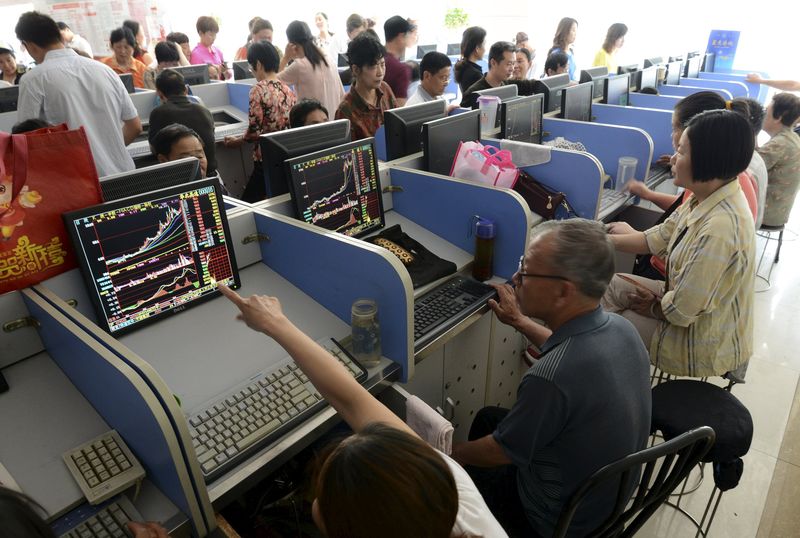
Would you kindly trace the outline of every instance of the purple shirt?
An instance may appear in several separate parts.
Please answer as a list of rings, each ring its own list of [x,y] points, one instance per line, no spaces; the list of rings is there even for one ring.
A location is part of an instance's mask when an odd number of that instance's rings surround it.
[[[411,71],[410,67],[390,53],[387,52],[385,57],[386,69],[384,80],[391,88],[396,98],[406,99],[408,95],[408,91],[411,81]]]

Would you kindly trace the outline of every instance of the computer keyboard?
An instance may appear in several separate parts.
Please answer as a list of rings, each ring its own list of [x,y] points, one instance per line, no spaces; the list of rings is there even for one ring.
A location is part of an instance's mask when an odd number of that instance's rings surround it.
[[[626,191],[624,192],[618,191],[611,189],[602,189],[598,213],[598,219],[602,219],[613,210],[620,206],[630,197],[630,193]]]
[[[414,309],[414,332],[415,350],[419,350],[433,340],[485,305],[488,300],[496,296],[496,292],[493,287],[463,276],[457,275],[450,279],[415,300]]]
[[[648,177],[645,183],[648,188],[655,188],[663,182],[671,177],[671,168],[656,164],[651,167],[649,171]]]
[[[133,158],[150,155],[151,151],[150,146],[148,142],[135,142],[130,145],[127,148],[129,155]]]
[[[218,142],[223,141],[228,136],[240,136],[244,135],[248,127],[247,121],[238,123],[215,127],[214,134],[215,141]]]
[[[126,529],[126,523],[130,521],[144,521],[144,519],[135,508],[128,498],[123,495],[101,508],[93,507],[88,509],[81,508],[67,515],[59,526],[67,526],[67,530],[58,535],[61,538],[127,538],[133,535]]]
[[[258,448],[262,447],[309,418],[325,406],[326,402],[291,358],[287,356],[281,362],[258,374],[233,390],[226,396],[203,406],[202,410],[189,417],[189,427],[195,451],[206,481],[210,481],[231,468]],[[367,371],[334,339],[324,339],[320,344],[342,363],[358,382],[363,383],[367,377]]]

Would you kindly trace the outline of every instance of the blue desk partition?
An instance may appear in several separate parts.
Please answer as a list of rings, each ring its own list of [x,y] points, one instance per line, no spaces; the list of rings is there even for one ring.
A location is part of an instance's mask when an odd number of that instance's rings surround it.
[[[552,149],[550,162],[522,168],[537,180],[555,190],[564,193],[578,216],[583,218],[594,219],[597,214],[601,189],[603,184],[603,173],[602,166],[596,157],[588,153],[557,149]],[[490,144],[500,148],[500,140],[481,140],[485,145]],[[560,218],[566,215],[556,214]]]
[[[39,335],[52,359],[110,426],[117,430],[141,462],[149,479],[191,520],[195,535],[204,537],[208,531],[204,517],[199,507],[186,468],[175,463],[183,461],[180,455],[180,445],[160,403],[144,382],[130,367],[84,332],[78,326],[48,304],[46,300],[33,291],[25,290],[22,295],[29,312],[39,323]]]
[[[640,128],[649,134],[653,141],[653,159],[657,160],[661,155],[671,155],[674,151],[671,138],[672,128],[672,113],[668,111],[633,107],[629,106],[624,106],[596,104],[591,108],[597,122],[618,125],[623,125]]]
[[[592,122],[583,122],[552,118],[543,118],[543,132],[548,134],[548,141],[560,136],[572,142],[581,142],[590,154],[594,155],[600,162],[605,173],[616,179],[619,158],[625,156],[637,157],[638,162],[634,177],[644,179],[649,169],[650,164],[653,158],[653,143],[651,137],[640,128]]]
[[[250,89],[254,86],[238,83],[228,83],[229,100],[231,105],[244,112],[249,114],[249,95]]]
[[[385,126],[381,125],[377,130],[374,135],[375,141],[375,147],[378,160],[386,162],[388,159],[385,130]]]
[[[382,332],[382,355],[401,365],[401,381],[406,382],[413,373],[414,358],[413,345],[413,287],[407,271],[398,259],[383,248],[333,232],[328,232],[288,217],[255,209],[254,216],[258,233],[269,235],[270,241],[260,242],[262,258],[267,265],[345,322],[350,324],[352,303],[358,298],[369,297],[378,303],[380,323],[393,329]]]
[[[682,98],[676,96],[654,95],[635,92],[631,92],[629,96],[629,105],[634,107],[655,109],[660,110],[665,110],[672,112],[675,106]]]
[[[743,83],[736,81],[724,81],[707,79],[693,78],[680,78],[680,85],[683,86],[693,87],[707,89],[714,89],[727,90],[734,98],[739,97],[749,97],[748,87]]]
[[[747,87],[749,95],[763,104],[766,100],[769,88],[767,86],[746,81],[746,74],[725,73],[713,72],[702,72],[698,75],[700,80],[708,80],[731,81],[739,82],[743,84]],[[767,74],[760,74],[764,78],[768,78]]]
[[[520,196],[510,191],[452,178],[444,179],[440,176],[398,167],[390,170],[392,185],[403,189],[392,194],[394,211],[413,221],[467,252],[475,254],[475,238],[471,231],[472,218],[477,214],[495,222],[497,233],[494,245],[494,274],[509,280],[517,269],[519,257],[525,250],[531,223],[527,206]]]
[[[729,91],[717,88],[685,86],[681,85],[659,85],[658,90],[661,95],[666,95],[683,97],[703,91],[711,91],[718,94],[726,100],[731,100],[733,97]]]

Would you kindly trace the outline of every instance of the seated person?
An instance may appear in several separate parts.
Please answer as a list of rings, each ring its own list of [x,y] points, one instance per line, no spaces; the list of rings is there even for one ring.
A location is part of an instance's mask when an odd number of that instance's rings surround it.
[[[210,175],[215,175],[217,168],[217,164],[215,148],[215,131],[214,120],[210,112],[206,107],[190,101],[187,95],[187,87],[181,73],[171,69],[164,69],[156,80],[156,87],[158,95],[164,103],[150,112],[148,138],[152,147],[156,136],[162,128],[173,123],[177,123],[187,126],[199,134],[203,143],[208,161],[208,171]]]
[[[158,134],[154,138],[152,144],[153,151],[160,163],[168,162],[193,156],[199,160],[201,179],[207,177],[208,169],[208,164],[203,142],[198,133],[182,124],[173,123],[159,130]]]
[[[757,149],[766,166],[768,178],[763,223],[764,227],[781,227],[787,223],[800,183],[800,138],[791,130],[800,117],[800,98],[790,93],[781,93],[774,96],[767,109],[762,128],[772,137],[767,143]]]
[[[534,81],[525,79],[511,79],[515,63],[515,56],[516,48],[509,42],[502,41],[492,44],[489,53],[489,71],[465,92],[461,102],[461,107],[468,108],[476,108],[479,95],[474,92],[508,84],[517,84],[519,95],[530,95],[534,93]]]
[[[156,44],[154,51],[157,63],[155,70],[151,69],[147,70],[144,76],[144,84],[147,89],[156,89],[155,79],[164,69],[181,66],[180,47],[175,43],[168,41],[163,41]]]
[[[134,87],[140,88],[144,88],[144,74],[148,69],[146,65],[133,57],[136,43],[133,33],[127,27],[121,27],[112,31],[110,35],[110,43],[113,54],[109,57],[103,58],[102,61],[118,74],[132,74]]]
[[[544,76],[547,77],[567,73],[568,71],[568,67],[569,59],[566,53],[560,51],[554,52],[549,55],[545,63],[544,72]]]
[[[666,282],[636,276],[616,275],[602,300],[607,311],[620,313],[634,324],[649,350],[652,364],[666,373],[679,376],[701,377],[723,375],[738,368],[750,360],[753,348],[753,303],[755,268],[755,234],[751,210],[736,178],[749,164],[755,146],[750,124],[740,114],[727,110],[709,110],[693,117],[681,134],[672,163],[675,185],[689,189],[693,194],[663,222],[643,232],[636,231],[625,223],[617,222],[608,225],[609,236],[618,251],[633,253],[651,253],[666,259]]]
[[[533,67],[532,64],[532,56],[530,51],[526,48],[518,46],[515,55],[515,63],[513,73],[513,78],[518,79],[526,79],[531,78],[530,73]]]
[[[336,110],[335,119],[349,119],[351,124],[351,139],[356,140],[372,137],[384,121],[384,112],[397,106],[392,90],[384,80],[386,50],[380,42],[365,32],[355,37],[348,45],[347,54],[353,76],[352,86]]]
[[[496,518],[511,536],[551,536],[565,502],[597,469],[644,448],[650,431],[651,394],[647,351],[631,322],[598,306],[614,273],[614,250],[601,222],[577,219],[547,221],[531,230],[532,239],[510,284],[496,286],[500,299],[488,301],[500,321],[517,329],[543,351],[540,359],[523,375],[512,410],[490,407],[480,410],[473,421],[468,442],[454,444],[453,457],[467,468]],[[617,496],[617,484],[608,483],[591,491],[578,508],[569,530],[569,536],[587,536],[610,515]],[[633,475],[625,486],[628,496],[634,491],[638,477]]]
[[[88,58],[93,58],[93,52],[90,44],[86,38],[74,33],[71,29],[65,22],[59,21],[57,24],[61,33],[65,46],[74,50],[84,52]]]
[[[329,121],[329,117],[327,109],[316,99],[302,99],[290,110],[290,127],[293,128],[324,123]]]
[[[452,63],[449,57],[442,53],[433,51],[426,53],[421,61],[420,66],[421,79],[416,91],[407,101],[406,105],[413,105],[431,101],[437,99],[442,99],[445,91],[449,83]]]
[[[314,522],[329,537],[432,537],[468,536],[503,537],[507,536],[492,516],[468,475],[455,461],[427,444],[399,418],[371,395],[329,354],[284,316],[278,298],[263,296],[242,297],[221,284],[220,291],[234,303],[240,312],[238,317],[251,328],[272,338],[290,354],[305,375],[355,433],[330,450],[320,465],[312,511]]]
[[[180,32],[171,32],[166,37],[166,41],[168,41],[177,44],[181,50],[182,59],[181,61],[181,65],[190,65],[191,49],[188,36],[184,33]]]
[[[20,78],[27,72],[25,67],[17,63],[15,53],[10,44],[0,41],[0,82],[5,82],[11,86],[19,84]]]

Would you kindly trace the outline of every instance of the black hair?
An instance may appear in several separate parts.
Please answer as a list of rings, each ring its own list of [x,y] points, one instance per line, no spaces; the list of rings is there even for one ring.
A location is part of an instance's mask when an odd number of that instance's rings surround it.
[[[154,51],[157,63],[176,62],[180,62],[180,55],[178,51],[178,44],[168,41],[161,41],[155,45]]]
[[[302,48],[306,57],[311,64],[313,69],[322,64],[328,68],[328,63],[323,52],[314,44],[314,38],[307,24],[303,21],[295,20],[288,25],[286,30],[287,40],[291,43],[298,45]]]
[[[66,23],[62,21],[59,21],[56,23],[59,29],[63,31],[63,30],[70,29],[70,27]]]
[[[375,40],[376,42],[381,43],[380,38],[376,31],[372,28],[367,28],[363,33],[367,35],[369,37]]]
[[[468,60],[478,47],[485,41],[486,35],[486,30],[477,26],[466,28],[463,33],[460,47],[461,53],[461,57],[454,67],[454,78],[456,82],[460,83],[462,74]]]
[[[213,17],[207,16],[199,16],[196,22],[196,29],[199,34],[211,31],[212,32],[219,32],[219,26],[217,22]]]
[[[362,68],[376,65],[380,60],[386,56],[386,48],[377,40],[365,32],[357,36],[348,44],[347,53],[348,61],[351,66]]]
[[[489,51],[489,60],[488,62],[490,70],[492,65],[492,60],[499,64],[504,58],[504,54],[507,52],[515,53],[517,49],[513,44],[507,41],[499,41],[492,45]]]
[[[550,54],[547,58],[545,64],[544,69],[545,75],[550,70],[555,71],[564,66],[568,65],[569,59],[566,53],[562,51],[558,51]]]
[[[707,182],[715,179],[732,180],[748,167],[753,154],[755,142],[750,125],[746,119],[739,113],[727,110],[710,110],[695,115],[688,123],[686,133],[690,146],[691,165],[693,180],[697,182]]]
[[[659,93],[657,89],[651,86],[641,88],[638,93],[653,95],[659,95]]]
[[[289,117],[290,121],[290,127],[293,128],[304,126],[307,116],[318,109],[325,113],[326,117],[330,117],[328,111],[317,99],[304,98],[292,107]]]
[[[774,119],[779,119],[784,126],[792,127],[800,117],[800,98],[793,94],[789,93],[779,93],[773,97],[772,104],[772,115]]]
[[[435,51],[425,53],[419,65],[420,77],[424,76],[425,71],[434,75],[444,68],[452,66],[452,62],[448,56],[442,53]]]
[[[411,30],[411,24],[405,19],[400,16],[396,15],[386,20],[384,24],[384,36],[387,43],[393,40],[402,34],[408,34]]]
[[[404,63],[409,67],[411,78],[410,82],[415,82],[421,80],[421,73],[420,64],[414,60],[406,60]]]
[[[530,50],[524,47],[517,47],[515,52],[520,52],[524,54],[526,57],[528,62],[532,62],[532,58]]]
[[[164,127],[157,132],[152,143],[155,154],[167,156],[170,154],[175,143],[184,138],[192,136],[198,139],[203,146],[203,141],[196,131],[182,124],[174,123]]]
[[[51,126],[46,122],[42,120],[34,118],[22,121],[13,125],[11,130],[11,134],[20,134],[32,131],[43,128]]]
[[[735,99],[731,101],[727,101],[718,94],[711,91],[700,91],[685,97],[676,104],[673,112],[675,123],[684,126],[696,115],[706,111],[728,109],[740,114],[744,118],[749,119],[749,105],[742,99]]]
[[[134,56],[138,56],[145,52],[139,45],[138,41],[136,37],[141,27],[140,23],[134,20],[130,19],[123,21],[122,26],[129,29],[132,33],[134,37]]]
[[[183,76],[180,72],[173,69],[165,69],[156,77],[156,89],[169,98],[173,96],[182,95],[186,92],[185,80]]]
[[[7,488],[0,486],[0,521],[4,538],[55,538],[55,534],[43,518],[44,510],[34,501],[25,495]]]
[[[253,42],[248,49],[247,54],[247,60],[254,73],[258,62],[260,62],[265,72],[277,72],[279,67],[280,62],[276,47],[267,41]]]
[[[51,17],[35,11],[31,11],[22,14],[19,19],[15,27],[15,33],[19,41],[32,43],[39,47],[44,48],[60,43],[62,39],[58,25]]]
[[[754,137],[757,137],[762,129],[764,117],[766,112],[765,109],[760,102],[751,98],[739,97],[732,100],[735,102],[743,101],[747,106],[747,114],[746,118],[750,124]]]
[[[111,31],[110,38],[110,43],[112,46],[116,43],[123,41],[127,42],[132,48],[136,49],[135,43],[135,39],[134,35],[129,28],[123,26],[115,29]]]
[[[358,28],[367,26],[363,17],[355,13],[353,13],[347,18],[346,23],[346,29],[348,34],[352,33],[352,32]]]
[[[185,34],[181,32],[171,32],[166,36],[166,40],[180,45],[185,43],[189,43],[189,37]]]
[[[252,25],[250,27],[250,31],[251,35],[259,32],[265,30],[269,30],[274,31],[273,25],[268,20],[258,17],[252,21]]]
[[[606,52],[611,53],[616,41],[626,35],[628,31],[628,27],[623,23],[614,23],[609,27],[602,47]]]

